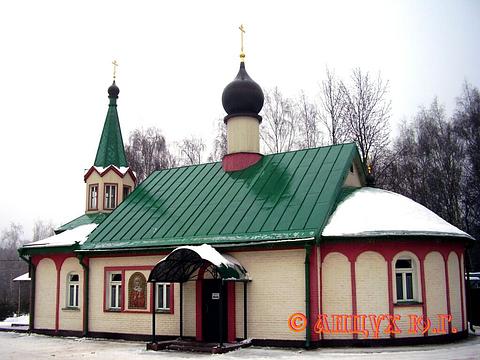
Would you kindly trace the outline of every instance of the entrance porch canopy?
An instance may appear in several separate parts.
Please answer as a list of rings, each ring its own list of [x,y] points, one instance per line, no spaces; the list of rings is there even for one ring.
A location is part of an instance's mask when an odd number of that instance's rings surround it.
[[[225,254],[221,254],[210,245],[205,244],[198,246],[182,246],[175,249],[170,254],[155,265],[149,276],[148,282],[173,282],[182,283],[191,280],[193,273],[207,263],[213,264],[213,268],[210,272],[213,278],[225,281],[250,281],[247,271],[236,259],[231,256]]]

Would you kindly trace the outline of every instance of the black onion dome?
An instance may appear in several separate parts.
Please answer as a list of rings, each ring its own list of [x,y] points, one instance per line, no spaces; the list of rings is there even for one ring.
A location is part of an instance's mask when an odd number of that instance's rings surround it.
[[[119,92],[120,91],[114,80],[112,84],[108,89],[108,94],[110,98],[118,98]]]
[[[250,77],[246,71],[244,62],[241,62],[239,71],[234,80],[225,87],[222,96],[222,103],[224,108],[228,115],[225,117],[225,121],[234,116],[242,116],[240,115],[256,117],[261,122],[261,118],[258,114],[262,109],[264,102],[264,95],[260,86],[254,81]]]

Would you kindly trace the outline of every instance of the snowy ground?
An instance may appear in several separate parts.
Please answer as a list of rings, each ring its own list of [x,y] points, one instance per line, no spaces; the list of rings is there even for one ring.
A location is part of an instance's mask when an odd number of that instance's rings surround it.
[[[2,332],[0,336],[0,356],[1,360],[12,359],[69,359],[136,360],[141,359],[145,360],[164,359],[173,360],[195,358],[218,360],[253,359],[257,360],[266,359],[284,360],[289,359],[335,359],[340,360],[367,359],[410,360],[421,359],[480,359],[480,336],[472,335],[469,339],[450,344],[409,347],[366,348],[328,348],[309,351],[301,350],[263,348],[255,347],[241,349],[230,353],[219,355],[213,355],[159,351],[161,352],[145,351],[145,343],[139,342],[115,341],[92,339],[51,337],[39,335],[32,335],[9,332]]]
[[[28,326],[29,322],[29,315],[23,315],[16,317],[18,316],[9,317],[2,321],[0,321],[0,328],[25,325]]]

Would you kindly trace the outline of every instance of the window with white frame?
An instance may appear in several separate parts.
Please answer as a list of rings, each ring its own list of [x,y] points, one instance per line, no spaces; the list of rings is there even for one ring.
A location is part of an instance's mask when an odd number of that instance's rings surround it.
[[[94,210],[92,209],[96,210],[98,207],[98,185],[96,184],[89,186],[89,209]]]
[[[415,270],[415,266],[413,260],[410,258],[403,258],[396,260],[395,265],[396,296],[397,301],[401,302],[404,301],[415,301],[415,281],[416,277]]]
[[[113,209],[116,207],[117,187],[116,185],[112,184],[106,184],[105,187],[105,200],[104,205],[105,209]]]
[[[122,272],[113,272],[109,274],[109,287],[108,306],[110,309],[114,309],[118,310],[121,309],[122,303]]]
[[[164,310],[162,311],[170,310],[170,298],[171,284],[169,283],[156,283],[156,310]]]
[[[78,307],[79,305],[79,275],[75,273],[69,273],[67,279],[67,307]]]

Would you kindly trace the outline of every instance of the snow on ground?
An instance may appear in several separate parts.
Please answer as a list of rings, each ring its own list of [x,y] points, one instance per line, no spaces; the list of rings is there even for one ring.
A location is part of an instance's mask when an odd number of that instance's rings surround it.
[[[164,359],[169,360],[192,359],[198,358],[202,359],[221,360],[251,359],[260,360],[274,359],[278,360],[297,359],[315,360],[320,359],[350,360],[357,359],[420,360],[431,359],[480,359],[480,336],[473,335],[468,339],[449,344],[407,347],[359,348],[328,348],[309,351],[303,350],[252,347],[238,350],[226,354],[216,355],[162,351],[157,352],[145,350],[145,343],[140,342],[115,341],[96,339],[70,338],[53,337],[5,332],[0,334],[0,356],[1,360],[20,359],[67,359],[136,360],[141,359],[145,360]]]
[[[472,237],[454,226],[453,226],[425,207],[405,196],[381,189],[365,187],[354,191],[343,200],[337,207],[323,231],[322,236],[364,236],[401,235],[426,235]]]
[[[22,325],[28,325],[29,323],[29,315],[23,315],[19,316],[9,317],[2,321],[0,321],[0,328],[15,326]]]

